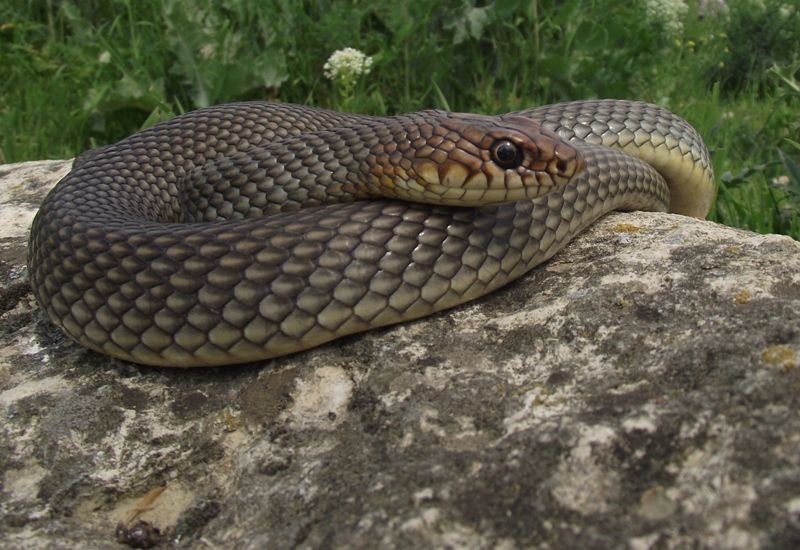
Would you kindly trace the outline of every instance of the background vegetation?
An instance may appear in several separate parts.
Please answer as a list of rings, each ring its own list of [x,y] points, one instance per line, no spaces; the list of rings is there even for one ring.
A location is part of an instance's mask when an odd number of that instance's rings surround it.
[[[146,0],[8,0],[0,6],[0,163],[51,158],[69,158],[88,148],[118,140],[136,130],[179,113],[217,103],[255,99],[280,100],[382,115],[433,107],[494,114],[539,104],[583,98],[610,97],[649,100],[675,111],[697,127],[711,149],[720,189],[710,219],[762,232],[781,232],[800,238],[800,8],[795,0],[728,0],[725,9],[701,13],[696,2],[675,0],[492,0]],[[323,76],[323,66],[333,51],[351,46],[373,57],[372,67],[343,98],[343,89]]]

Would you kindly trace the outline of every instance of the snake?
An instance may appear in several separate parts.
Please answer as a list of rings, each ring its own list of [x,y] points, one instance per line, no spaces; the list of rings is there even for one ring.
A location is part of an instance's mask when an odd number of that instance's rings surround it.
[[[709,153],[699,133],[684,120],[659,106],[637,101],[589,100],[542,106],[493,116],[430,110],[389,117],[358,115],[287,103],[249,102],[214,106],[180,115],[77,157],[70,172],[49,192],[32,223],[28,254],[28,271],[34,295],[42,310],[69,338],[89,349],[127,361],[169,367],[221,366],[269,359],[311,348],[343,336],[426,316],[479,298],[518,278],[557,253],[576,235],[609,211],[648,210],[705,218],[713,199],[715,183]]]

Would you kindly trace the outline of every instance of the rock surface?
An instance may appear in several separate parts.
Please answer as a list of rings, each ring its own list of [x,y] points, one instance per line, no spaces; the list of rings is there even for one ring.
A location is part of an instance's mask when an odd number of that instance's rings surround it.
[[[127,364],[85,350],[65,339],[37,308],[23,276],[27,227],[47,189],[70,167],[67,161],[0,166],[0,216],[5,234],[0,242],[0,546],[7,548],[122,548],[114,534],[119,521],[128,522],[120,537],[137,538],[136,521],[150,521],[149,539],[162,547],[203,548],[631,548],[797,548],[800,539],[800,244],[784,236],[763,236],[671,214],[612,214],[583,234],[554,259],[516,283],[474,303],[429,318],[344,339],[307,352],[259,364],[182,372]]]

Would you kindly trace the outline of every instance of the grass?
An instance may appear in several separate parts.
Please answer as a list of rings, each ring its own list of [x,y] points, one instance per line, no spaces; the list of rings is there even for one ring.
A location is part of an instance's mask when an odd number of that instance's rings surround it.
[[[781,232],[800,239],[800,84],[800,8],[789,0],[728,0],[729,14],[699,17],[695,1],[687,0],[688,10],[677,0],[526,0],[496,0],[492,3],[470,0],[221,0],[14,0],[0,7],[0,162],[71,157],[86,149],[115,141],[143,127],[188,110],[236,100],[272,99],[382,115],[428,108],[494,113],[571,99],[610,97],[650,100],[676,112],[697,127],[711,150],[720,189],[709,219],[760,232]],[[323,65],[334,50],[353,47],[374,57],[370,73],[359,77],[354,87],[344,87],[323,77]]]

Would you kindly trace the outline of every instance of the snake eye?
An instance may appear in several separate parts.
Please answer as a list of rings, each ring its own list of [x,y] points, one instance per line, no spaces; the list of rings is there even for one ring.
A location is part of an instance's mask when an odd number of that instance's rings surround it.
[[[492,158],[494,162],[502,168],[507,169],[512,169],[518,167],[522,162],[522,151],[514,144],[507,140],[502,140],[494,143],[491,148]]]

